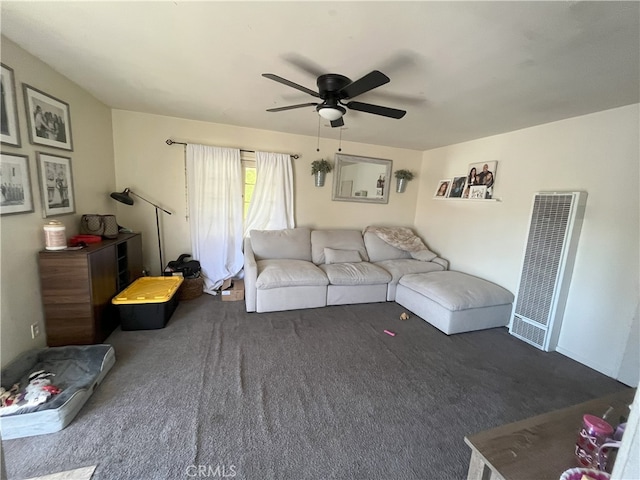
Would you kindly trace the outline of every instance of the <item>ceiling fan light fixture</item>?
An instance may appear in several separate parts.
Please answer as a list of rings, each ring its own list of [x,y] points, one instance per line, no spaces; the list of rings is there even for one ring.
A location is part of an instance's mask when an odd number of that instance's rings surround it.
[[[339,119],[346,113],[346,109],[338,105],[332,106],[327,106],[319,105],[317,108],[318,114],[323,118],[330,121],[334,121]]]

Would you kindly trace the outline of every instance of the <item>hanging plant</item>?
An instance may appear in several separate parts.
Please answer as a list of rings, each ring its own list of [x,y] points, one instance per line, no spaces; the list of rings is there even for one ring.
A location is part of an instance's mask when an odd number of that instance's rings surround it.
[[[332,170],[332,166],[327,160],[321,159],[312,162],[311,167],[311,172],[315,177],[315,186],[320,187],[324,186],[326,173],[330,172]]]
[[[413,179],[414,178],[414,174],[410,171],[405,169],[399,169],[401,170],[396,170],[394,174],[396,179],[403,179],[409,181]]]
[[[316,160],[311,163],[311,174],[314,175],[318,173],[329,173],[333,169],[332,165],[328,161],[324,159],[319,159],[321,160]]]
[[[414,174],[408,170],[402,169],[398,170],[394,173],[396,180],[396,193],[403,193],[406,189],[407,182],[414,178]]]

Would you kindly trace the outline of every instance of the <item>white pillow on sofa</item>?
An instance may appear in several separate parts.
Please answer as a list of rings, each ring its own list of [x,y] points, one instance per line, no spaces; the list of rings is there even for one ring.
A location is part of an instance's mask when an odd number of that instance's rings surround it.
[[[325,264],[350,263],[356,263],[363,262],[359,252],[355,250],[341,250],[324,247]]]

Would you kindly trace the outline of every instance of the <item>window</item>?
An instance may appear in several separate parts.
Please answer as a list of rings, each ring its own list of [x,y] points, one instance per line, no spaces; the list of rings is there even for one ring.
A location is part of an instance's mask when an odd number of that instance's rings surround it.
[[[255,154],[252,152],[241,152],[241,158],[243,174],[243,220],[246,220],[249,206],[255,188],[256,178],[256,167]]]

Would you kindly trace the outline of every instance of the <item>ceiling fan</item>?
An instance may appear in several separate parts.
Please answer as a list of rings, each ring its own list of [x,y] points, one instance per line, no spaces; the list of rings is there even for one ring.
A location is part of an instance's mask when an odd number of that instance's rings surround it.
[[[344,125],[343,116],[346,112],[345,107],[354,110],[397,119],[403,118],[407,111],[355,101],[344,102],[383,85],[391,80],[379,70],[375,70],[353,82],[345,76],[338,74],[328,74],[320,75],[317,79],[318,92],[297,84],[274,74],[266,73],[261,76],[304,92],[322,100],[322,103],[314,102],[268,109],[267,112],[277,112],[305,107],[314,106],[321,117],[330,121],[332,127],[340,127]]]

